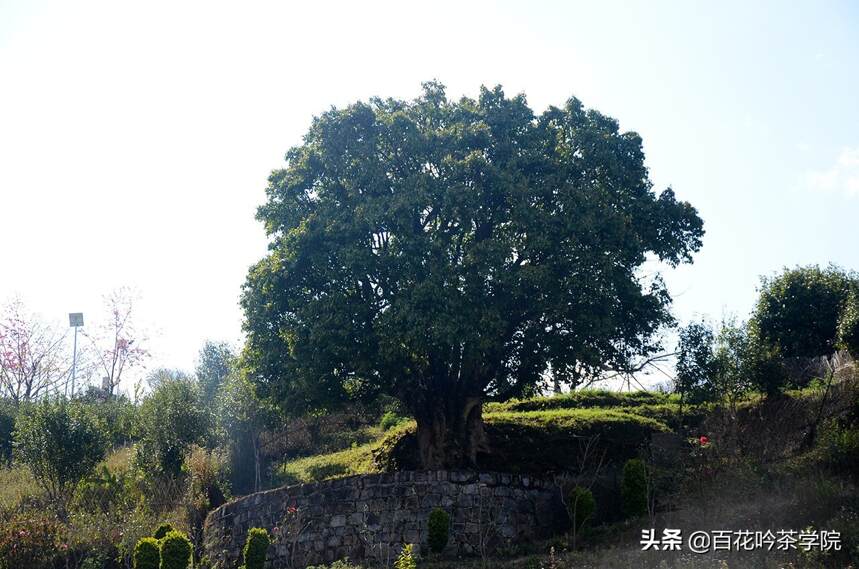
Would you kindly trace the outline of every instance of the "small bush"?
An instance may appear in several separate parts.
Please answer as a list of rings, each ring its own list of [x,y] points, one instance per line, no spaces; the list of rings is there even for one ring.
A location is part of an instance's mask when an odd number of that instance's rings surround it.
[[[380,428],[386,431],[404,422],[408,421],[408,418],[399,415],[392,411],[388,411],[383,414],[379,424]]]
[[[13,442],[13,437],[15,422],[17,411],[14,405],[4,399],[0,399],[0,467],[8,467],[12,465]]]
[[[168,533],[165,537],[160,540],[160,546],[161,560],[160,569],[188,569],[191,563],[192,549],[192,544],[184,533],[175,530]]]
[[[394,569],[416,569],[417,567],[416,561],[414,557],[412,544],[405,544],[403,547],[401,552],[394,564]]]
[[[73,507],[79,510],[93,513],[97,512],[106,513],[114,511],[133,509],[135,499],[132,479],[128,472],[113,472],[105,465],[101,465],[94,473],[80,483],[75,492],[73,500]]]
[[[859,472],[856,467],[859,462],[859,427],[848,425],[841,425],[832,422],[825,430],[821,438],[821,443],[824,459],[835,471],[847,473],[859,478]]]
[[[579,486],[575,486],[570,492],[567,498],[568,500],[567,505],[571,520],[574,525],[575,530],[581,529],[587,521],[591,520],[596,508],[596,503],[593,494],[589,489]]]
[[[46,492],[50,501],[63,514],[69,500],[80,481],[90,474],[106,455],[107,443],[102,425],[86,406],[75,402],[60,399],[42,401],[24,409],[16,418],[15,437],[15,457],[29,467],[37,481]]]
[[[838,336],[838,347],[847,350],[853,358],[859,360],[859,298],[855,295],[851,295],[846,304],[839,319],[837,334]]]
[[[348,557],[347,559],[341,560],[336,561],[329,565],[307,566],[306,569],[364,569],[359,565],[355,565],[349,562]]]
[[[621,486],[621,493],[623,508],[623,512],[626,517],[637,517],[646,513],[648,500],[647,491],[647,476],[646,467],[643,461],[639,459],[631,459],[626,462],[623,469],[623,474]]]
[[[174,531],[174,527],[169,523],[164,522],[160,524],[155,530],[153,536],[157,541],[165,537],[170,532]]]
[[[159,541],[152,537],[145,537],[138,541],[134,548],[133,557],[133,569],[159,569],[160,560]]]
[[[246,543],[243,549],[243,554],[244,564],[241,569],[263,569],[266,560],[267,552],[271,542],[268,532],[262,528],[251,528],[248,532]]]
[[[434,508],[430,514],[428,522],[428,529],[429,535],[428,542],[430,550],[435,553],[439,553],[443,551],[449,540],[450,517],[448,513],[440,508]]]
[[[0,524],[0,569],[49,569],[60,555],[61,551],[67,547],[62,541],[64,535],[63,526],[53,517],[33,513],[29,514],[20,514]]]

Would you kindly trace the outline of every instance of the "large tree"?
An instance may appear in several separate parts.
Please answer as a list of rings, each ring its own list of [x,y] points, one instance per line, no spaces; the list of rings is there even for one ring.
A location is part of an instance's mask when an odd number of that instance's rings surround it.
[[[646,278],[640,268],[646,259],[658,259],[670,265],[688,261],[701,244],[702,223],[692,205],[677,201],[671,188],[656,195],[649,180],[639,135],[619,132],[617,122],[570,99],[563,108],[552,107],[536,117],[522,94],[508,99],[500,88],[482,89],[478,99],[448,100],[441,84],[429,83],[416,101],[374,99],[327,112],[315,119],[302,144],[288,151],[286,167],[271,174],[265,204],[257,211],[270,239],[269,254],[251,268],[243,293],[247,340],[244,363],[264,393],[282,402],[287,409],[306,409],[384,393],[398,398],[417,420],[421,461],[427,469],[473,463],[486,444],[481,415],[482,400],[514,396],[544,380],[547,371],[568,384],[603,370],[628,368],[632,359],[658,350],[657,328],[670,322],[668,294],[659,276]]]
[[[763,278],[759,298],[755,307],[751,324],[759,340],[767,347],[787,358],[806,358],[832,354],[836,350],[839,338],[839,320],[849,304],[850,297],[859,291],[859,276],[834,266],[823,269],[813,265],[784,270],[779,274],[769,278]]]

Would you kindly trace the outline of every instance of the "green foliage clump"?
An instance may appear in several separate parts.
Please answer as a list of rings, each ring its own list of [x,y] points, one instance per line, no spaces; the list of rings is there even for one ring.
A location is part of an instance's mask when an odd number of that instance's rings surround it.
[[[325,565],[309,566],[305,569],[363,569],[362,566],[350,563],[348,559],[338,560],[334,562],[329,565]]]
[[[86,406],[91,413],[97,418],[104,428],[110,448],[115,448],[126,445],[134,441],[137,431],[138,407],[124,395],[109,394],[104,390],[90,386],[84,394],[76,397],[76,401]]]
[[[184,533],[175,530],[166,534],[160,541],[160,552],[161,560],[160,569],[187,569],[190,567],[192,555],[192,545],[189,539]]]
[[[569,493],[567,497],[567,506],[571,521],[574,525],[576,531],[580,530],[592,517],[596,509],[596,502],[592,492],[589,489],[576,485]]]
[[[112,511],[133,509],[135,497],[134,481],[131,475],[126,471],[113,471],[103,463],[95,472],[79,483],[74,494],[73,505],[82,511],[108,513]]]
[[[749,342],[748,328],[745,324],[737,325],[734,320],[723,320],[717,332],[705,321],[690,323],[680,329],[677,355],[675,388],[684,402],[696,404],[725,399],[734,404],[749,390],[752,382],[748,379],[752,354]]]
[[[843,424],[836,421],[826,426],[820,440],[824,459],[834,470],[855,476],[859,480],[859,425]]]
[[[6,466],[7,467],[11,465],[13,456],[13,448],[15,420],[17,415],[17,408],[10,402],[0,398],[0,467]]]
[[[158,383],[153,391],[144,401],[140,409],[140,440],[137,446],[136,462],[148,471],[169,477],[176,478],[180,476],[184,458],[192,445],[206,441],[211,433],[210,416],[201,404],[198,387],[189,379],[177,378],[167,378]]]
[[[243,551],[244,564],[239,569],[263,569],[266,559],[268,549],[271,543],[270,537],[266,529],[260,528],[251,528],[248,532],[247,539]]]
[[[77,485],[85,476],[89,475],[106,454],[107,442],[103,427],[82,404],[61,399],[52,401],[46,400],[24,408],[16,418],[15,451],[18,459],[27,465],[54,505],[63,510]]]
[[[159,569],[160,559],[160,555],[159,540],[154,537],[144,537],[138,541],[134,548],[132,560],[133,560],[133,569]]]
[[[444,510],[440,508],[436,508],[431,511],[428,521],[428,542],[430,550],[435,553],[439,553],[443,551],[447,544],[449,539],[450,523],[450,515]]]
[[[621,493],[623,512],[626,517],[637,517],[643,515],[647,512],[648,498],[647,472],[645,463],[640,459],[630,459],[624,465],[621,486]]]
[[[408,417],[403,417],[399,415],[393,411],[386,411],[381,418],[379,425],[382,430],[386,431],[398,425],[408,421]]]
[[[248,493],[258,489],[256,485],[256,472],[265,470],[260,453],[254,451],[260,447],[260,437],[265,428],[277,422],[277,413],[274,406],[258,397],[254,386],[242,372],[232,372],[222,381],[217,399],[220,427],[225,432],[230,433],[227,449],[229,454],[231,485],[236,492]]]
[[[693,322],[681,328],[679,332],[679,338],[676,368],[676,389],[684,398],[691,402],[696,403],[713,399],[715,394],[712,385],[712,379],[716,373],[716,363],[713,353],[713,346],[715,342],[715,336],[711,327],[703,322]]]
[[[838,347],[847,350],[855,360],[859,360],[859,295],[855,294],[851,294],[839,319],[838,328]]]
[[[50,569],[61,554],[60,548],[65,535],[64,526],[54,517],[39,513],[30,512],[18,514],[0,523],[0,569]]]
[[[405,544],[402,549],[397,559],[394,561],[394,569],[416,569],[417,565],[413,550],[413,544]]]
[[[767,345],[760,337],[754,320],[750,324],[748,344],[744,357],[743,368],[747,379],[762,392],[768,396],[772,396],[782,393],[789,383],[789,378],[781,351],[778,346]]]
[[[170,532],[174,531],[174,527],[168,521],[163,523],[159,524],[153,533],[153,537],[157,540],[164,538]]]
[[[199,353],[196,371],[196,377],[201,389],[201,395],[204,402],[209,403],[213,402],[222,385],[235,367],[236,357],[231,346],[225,342],[214,342],[210,340],[205,342]]]
[[[831,354],[836,348],[839,318],[851,293],[856,293],[859,283],[855,275],[846,273],[834,266],[824,269],[814,266],[785,269],[781,274],[769,279],[763,279],[759,299],[754,310],[753,321],[761,342],[769,349],[777,349],[783,358],[812,357]]]

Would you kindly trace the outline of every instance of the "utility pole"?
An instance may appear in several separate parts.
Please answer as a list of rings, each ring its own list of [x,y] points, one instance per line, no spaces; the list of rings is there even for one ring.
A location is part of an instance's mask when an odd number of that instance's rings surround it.
[[[78,332],[78,328],[83,326],[83,313],[69,313],[69,326],[74,328],[73,353],[73,363],[71,373],[71,397],[74,397],[75,390],[76,372],[77,337]]]

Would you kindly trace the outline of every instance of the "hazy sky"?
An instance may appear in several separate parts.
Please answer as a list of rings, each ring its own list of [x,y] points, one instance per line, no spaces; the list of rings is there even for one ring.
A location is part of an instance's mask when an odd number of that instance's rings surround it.
[[[796,264],[832,262],[859,270],[859,2],[678,2],[362,3],[157,2],[0,0],[0,302],[16,294],[45,317],[63,323],[69,310],[96,316],[102,295],[120,285],[136,286],[142,298],[138,309],[152,333],[153,365],[191,368],[204,338],[240,341],[239,291],[249,265],[265,253],[264,230],[254,219],[270,170],[282,166],[285,150],[298,143],[315,113],[374,95],[412,98],[420,92],[420,82],[437,77],[453,96],[476,95],[480,85],[502,84],[510,95],[524,91],[536,111],[574,96],[642,135],[651,176],[658,189],[668,185],[699,209],[708,234],[694,264],[666,274],[681,321],[702,314],[718,319],[725,310],[746,317],[760,276]]]

